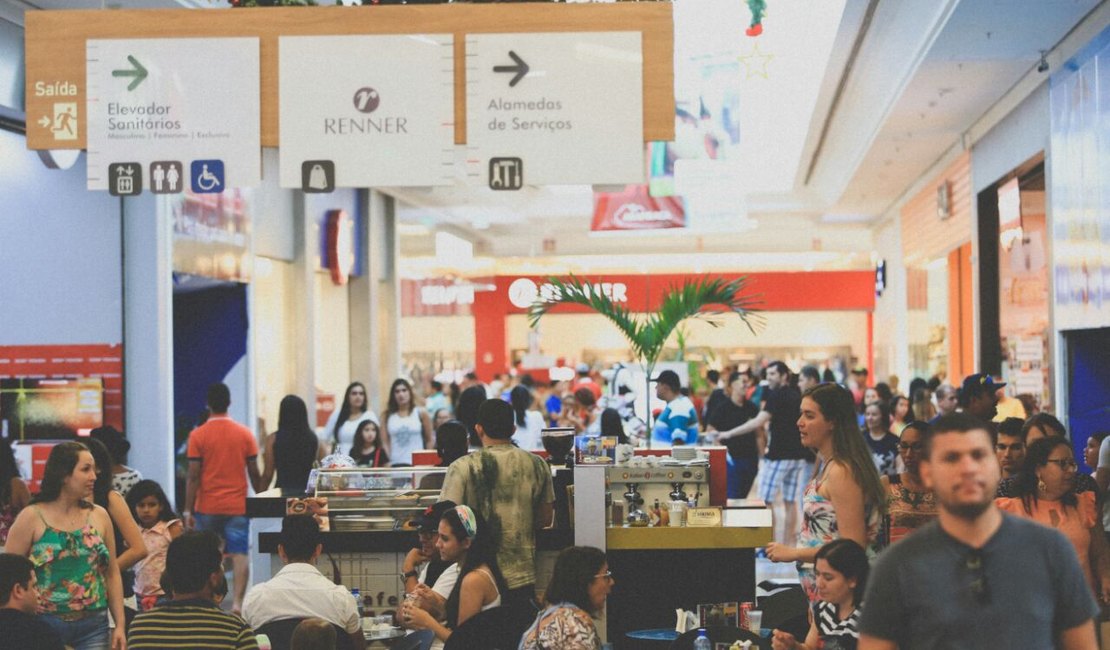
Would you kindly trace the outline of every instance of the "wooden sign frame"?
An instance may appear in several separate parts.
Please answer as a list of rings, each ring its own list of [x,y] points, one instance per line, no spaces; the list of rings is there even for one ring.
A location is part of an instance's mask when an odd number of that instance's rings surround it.
[[[645,141],[669,141],[674,139],[673,12],[670,2],[626,2],[610,4],[564,4],[560,3],[411,5],[356,7],[304,7],[207,10],[176,9],[142,10],[67,10],[26,12],[25,22],[27,146],[31,149],[86,149],[85,104],[87,39],[168,38],[255,36],[260,37],[261,143],[267,147],[278,147],[278,37],[286,35],[328,35],[448,33],[455,34],[455,143],[466,144],[465,34],[597,31],[641,31],[643,54],[643,132]],[[57,100],[78,103],[78,137],[74,140],[55,140],[45,117],[52,116]],[[49,88],[76,87],[76,95],[36,95],[39,84]]]

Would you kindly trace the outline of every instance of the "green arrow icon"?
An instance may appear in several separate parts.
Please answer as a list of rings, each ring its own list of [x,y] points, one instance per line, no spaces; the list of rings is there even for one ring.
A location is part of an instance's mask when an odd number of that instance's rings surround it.
[[[127,90],[130,91],[134,90],[148,75],[146,68],[141,65],[133,56],[128,55],[127,59],[134,69],[112,70],[112,76],[117,77],[135,77],[128,86]]]

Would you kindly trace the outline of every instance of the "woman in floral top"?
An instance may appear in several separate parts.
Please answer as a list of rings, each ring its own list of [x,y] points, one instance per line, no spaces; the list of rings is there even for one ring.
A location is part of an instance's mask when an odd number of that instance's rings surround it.
[[[797,548],[775,543],[768,544],[767,557],[774,562],[797,562],[800,582],[813,603],[817,597],[814,561],[819,548],[834,539],[847,538],[856,541],[873,560],[881,547],[882,516],[886,508],[886,494],[868,447],[857,427],[854,401],[849,390],[833,383],[823,383],[806,391],[801,401],[801,414],[798,423],[802,444],[818,453],[818,463],[814,476],[803,492],[803,519]]]
[[[116,562],[116,551],[111,519],[104,509],[90,502],[97,476],[95,461],[85,445],[75,442],[66,442],[53,447],[47,462],[39,495],[18,516],[9,533],[7,551],[29,557],[35,565],[44,621],[57,631],[67,645],[77,650],[122,650],[125,646],[125,630],[122,624],[109,633],[107,613],[109,609],[115,621],[124,621],[121,577]]]
[[[558,556],[545,596],[548,607],[537,616],[536,620],[523,636],[518,650],[597,650],[602,646],[592,619],[599,614],[614,583],[603,552],[593,547],[577,546],[564,549]]]

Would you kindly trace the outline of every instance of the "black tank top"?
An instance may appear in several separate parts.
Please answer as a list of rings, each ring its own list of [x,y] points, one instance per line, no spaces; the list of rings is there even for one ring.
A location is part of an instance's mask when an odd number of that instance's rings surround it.
[[[279,430],[275,433],[274,448],[274,465],[276,473],[276,486],[283,489],[302,493],[306,491],[306,486],[309,474],[316,457],[318,445],[317,437],[309,432],[301,433]]]

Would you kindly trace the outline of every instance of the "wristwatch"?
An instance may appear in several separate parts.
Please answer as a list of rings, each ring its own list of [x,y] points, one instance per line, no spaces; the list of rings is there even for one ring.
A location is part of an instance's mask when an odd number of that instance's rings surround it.
[[[409,578],[416,577],[420,574],[416,569],[405,572],[399,574],[399,578],[402,582]]]

